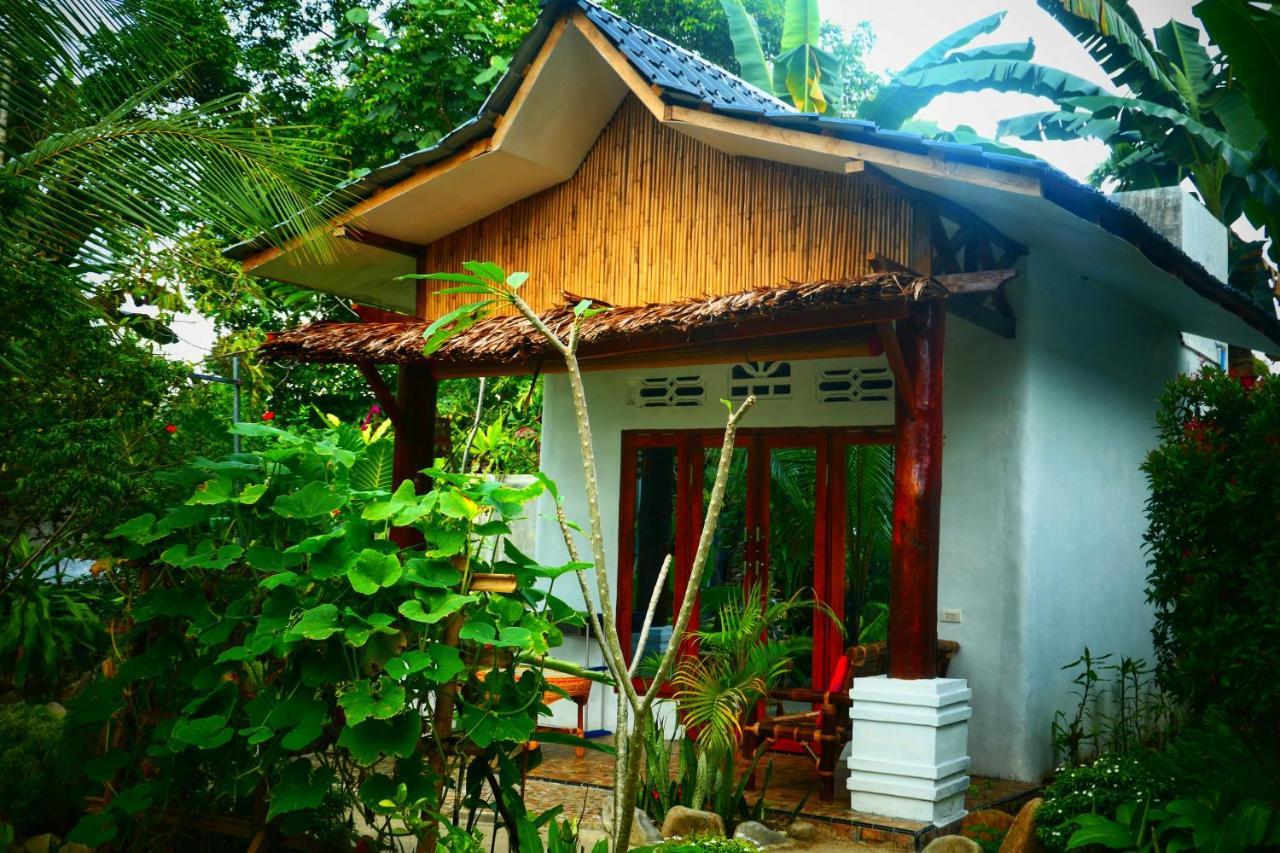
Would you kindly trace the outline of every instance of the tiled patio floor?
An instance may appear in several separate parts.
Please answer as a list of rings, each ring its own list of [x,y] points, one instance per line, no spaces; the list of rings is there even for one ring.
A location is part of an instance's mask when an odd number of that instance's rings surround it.
[[[817,779],[814,764],[802,756],[778,753],[766,757],[760,766],[763,779],[763,762],[772,759],[773,770],[766,798],[767,807],[779,815],[789,815],[811,790],[801,813],[803,817],[821,827],[825,834],[865,843],[886,844],[905,849],[918,849],[947,829],[918,822],[891,819],[852,811],[842,779],[838,774],[836,796],[831,802],[819,801],[816,791]],[[525,800],[531,810],[541,810],[562,804],[568,814],[592,816],[599,814],[612,783],[613,761],[611,756],[593,751],[578,759],[571,747],[543,743],[543,764],[530,773]],[[1023,783],[974,777],[966,801],[966,807],[970,812],[989,807],[1014,812],[1035,792],[1035,786]]]

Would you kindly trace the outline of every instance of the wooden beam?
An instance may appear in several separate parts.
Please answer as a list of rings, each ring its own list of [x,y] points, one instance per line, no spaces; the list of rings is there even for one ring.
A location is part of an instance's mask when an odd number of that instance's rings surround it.
[[[403,418],[398,402],[375,365],[368,362],[359,362],[357,366],[372,391],[382,410],[392,422],[394,428],[399,431]]]
[[[341,225],[333,229],[332,234],[335,238],[382,249],[388,251],[417,258],[426,254],[426,246],[402,240],[355,227],[350,225]]]
[[[563,34],[568,22],[562,17],[554,25],[534,58],[523,72],[521,83],[511,101],[502,115],[498,117],[493,138],[493,145],[495,149],[501,146],[523,107],[533,86]]]
[[[797,130],[676,106],[667,106],[665,112],[666,121],[675,124],[685,124],[739,138],[842,158],[863,160],[872,165],[889,166],[996,190],[1038,197],[1043,194],[1038,177],[951,161],[939,158]],[[608,48],[617,52],[610,43]]]
[[[570,19],[572,24],[581,33],[643,105],[660,121],[665,121],[669,108],[617,48],[580,10],[575,10]]]
[[[877,325],[878,336],[882,344],[886,359],[895,377],[895,383],[897,390],[897,399],[905,404],[902,408],[908,418],[914,420],[918,416],[912,378],[907,366],[897,333],[891,323],[885,322]]]
[[[699,364],[720,364],[758,361],[875,356],[881,353],[881,341],[870,336],[850,336],[847,330],[829,331],[787,336],[780,338],[759,338],[719,344],[702,344],[679,349],[590,357],[584,353],[578,357],[582,371],[598,371],[637,368],[658,368]],[[483,364],[477,363],[463,365],[433,364],[433,372],[437,379],[505,375],[529,375],[538,368],[537,361],[518,363]],[[543,356],[540,372],[551,374],[562,373],[565,369],[558,355]]]
[[[845,174],[861,174],[865,172],[867,168],[867,165],[865,161],[860,159],[853,159],[845,163]]]
[[[979,293],[993,291],[1017,276],[1017,271],[1013,269],[1001,269],[985,271],[953,274],[934,275],[934,280],[941,284],[953,295]]]
[[[870,252],[867,256],[867,261],[870,268],[877,273],[901,273],[910,275],[920,277],[920,274],[900,263],[877,252]]]
[[[918,417],[899,420],[895,449],[894,499],[888,639],[890,652],[889,677],[900,679],[927,679],[936,677],[938,557],[943,437],[942,408],[943,352],[945,309],[942,302],[934,301],[913,305],[912,316],[898,324],[906,363],[914,378],[913,397]]]

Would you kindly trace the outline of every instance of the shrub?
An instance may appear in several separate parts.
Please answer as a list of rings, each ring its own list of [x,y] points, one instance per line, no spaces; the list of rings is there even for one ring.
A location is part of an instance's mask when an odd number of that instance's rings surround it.
[[[77,770],[78,763],[64,733],[63,721],[41,705],[14,704],[0,707],[0,823],[8,822],[22,836],[62,830],[73,822],[82,807],[77,795],[81,777]]]
[[[1276,565],[1280,565],[1280,490],[1274,486],[1280,479],[1280,381],[1265,377],[1254,384],[1242,383],[1215,370],[1173,381],[1164,394],[1157,417],[1160,441],[1143,465],[1151,490],[1147,509],[1149,562],[1148,597],[1157,610],[1154,636],[1161,685],[1196,714],[1216,705],[1242,726],[1273,723],[1280,711],[1280,681],[1275,678],[1275,650],[1280,647],[1280,585],[1275,582]]]
[[[1085,814],[1111,815],[1125,803],[1146,801],[1149,797],[1161,801],[1172,794],[1172,780],[1152,770],[1144,759],[1136,756],[1106,755],[1091,765],[1068,768],[1062,771],[1044,793],[1044,803],[1036,814],[1036,835],[1049,851],[1065,851],[1076,826],[1073,819]]]
[[[719,837],[707,836],[684,839],[673,839],[653,847],[642,848],[634,853],[755,853],[760,849],[749,841]]]

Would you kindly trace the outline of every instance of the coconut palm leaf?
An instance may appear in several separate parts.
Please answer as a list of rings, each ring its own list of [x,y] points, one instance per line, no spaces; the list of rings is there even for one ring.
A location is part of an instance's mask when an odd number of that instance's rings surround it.
[[[772,77],[769,64],[764,54],[760,39],[759,29],[753,17],[748,13],[740,0],[720,0],[729,22],[729,30],[735,57],[738,62],[742,78],[763,91],[774,94]]]
[[[1038,0],[1038,5],[1057,20],[1090,54],[1117,86],[1127,86],[1140,96],[1150,100],[1165,101],[1174,87],[1156,59],[1156,48],[1145,35],[1140,20],[1125,0]]]
[[[115,4],[99,0],[36,0],[30,3],[3,4],[0,66],[14,71],[0,80],[6,117],[0,176],[19,190],[17,203],[0,217],[0,237],[9,246],[24,245],[52,260],[88,268],[109,267],[129,244],[174,236],[198,223],[235,238],[268,231],[279,244],[318,235],[340,199],[314,206],[316,199],[340,180],[332,145],[311,139],[302,128],[257,128],[237,97],[195,105],[175,103],[172,92],[181,89],[185,68],[157,76],[171,32],[158,18],[125,18]],[[117,46],[125,29],[131,30],[131,45],[156,44],[157,60],[129,64],[131,47],[122,58],[103,47]],[[106,54],[115,57],[109,82],[100,77]]]

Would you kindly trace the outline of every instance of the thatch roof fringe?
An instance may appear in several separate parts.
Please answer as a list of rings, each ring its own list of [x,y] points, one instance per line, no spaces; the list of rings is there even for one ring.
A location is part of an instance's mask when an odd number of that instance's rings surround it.
[[[742,322],[817,311],[837,306],[946,297],[948,290],[934,280],[901,273],[881,273],[850,279],[786,284],[753,289],[729,295],[701,297],[629,307],[614,307],[582,321],[579,345],[585,348],[606,341],[642,340],[650,336],[731,327]],[[314,323],[271,335],[260,351],[269,359],[321,363],[430,363],[446,365],[489,364],[515,364],[533,361],[550,353],[552,349],[523,316],[496,316],[485,319],[451,338],[429,358],[423,355],[423,335],[429,321],[342,323],[328,322]],[[565,293],[567,302],[539,315],[551,330],[565,339],[574,320],[572,304],[582,298]]]

